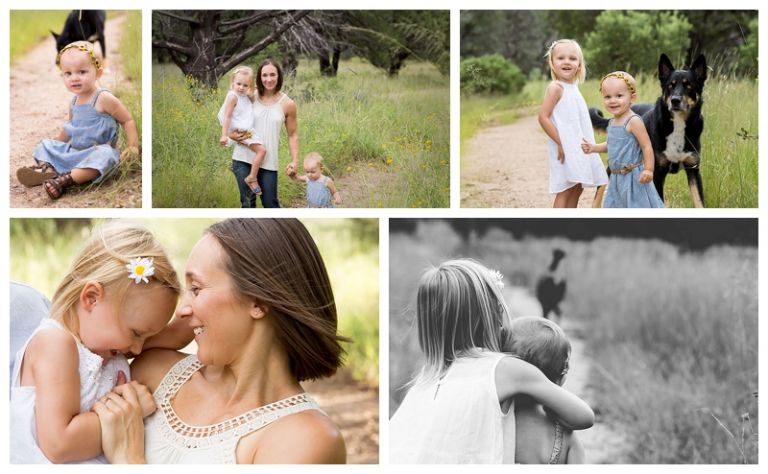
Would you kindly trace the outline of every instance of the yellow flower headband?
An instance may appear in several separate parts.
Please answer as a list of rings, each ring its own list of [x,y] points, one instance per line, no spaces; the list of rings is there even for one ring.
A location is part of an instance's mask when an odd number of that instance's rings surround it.
[[[626,84],[628,88],[631,93],[636,93],[636,87],[631,83],[630,76],[626,73],[618,71],[620,72],[613,72],[609,73],[602,77],[598,91],[602,92],[602,85],[605,80],[609,77],[615,77],[623,80]]]
[[[102,68],[102,64],[100,59],[96,56],[94,52],[94,48],[92,44],[84,41],[78,41],[69,44],[60,50],[56,58],[56,65],[60,68],[61,57],[63,53],[70,49],[76,49],[88,53],[91,60],[97,71]]]

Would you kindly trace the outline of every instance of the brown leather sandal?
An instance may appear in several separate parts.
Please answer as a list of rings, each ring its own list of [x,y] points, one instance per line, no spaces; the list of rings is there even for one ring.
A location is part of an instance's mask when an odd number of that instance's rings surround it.
[[[50,164],[46,162],[33,166],[19,168],[17,171],[17,180],[23,185],[27,187],[32,187],[41,185],[45,180],[54,178],[58,176],[58,174]]]
[[[59,199],[64,193],[66,189],[76,184],[69,172],[57,176],[57,177],[45,180],[43,183],[45,191],[51,199]]]

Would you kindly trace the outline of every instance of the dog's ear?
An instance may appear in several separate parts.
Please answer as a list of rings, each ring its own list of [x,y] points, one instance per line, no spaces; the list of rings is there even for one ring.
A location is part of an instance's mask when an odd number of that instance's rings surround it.
[[[668,56],[663,52],[660,57],[659,64],[658,75],[659,79],[663,84],[667,80],[674,70],[672,63]]]
[[[60,35],[56,33],[51,30],[49,30],[53,36],[56,42],[57,40],[57,43]]]
[[[695,60],[690,68],[694,72],[702,84],[707,79],[707,69],[705,57],[702,53]]]

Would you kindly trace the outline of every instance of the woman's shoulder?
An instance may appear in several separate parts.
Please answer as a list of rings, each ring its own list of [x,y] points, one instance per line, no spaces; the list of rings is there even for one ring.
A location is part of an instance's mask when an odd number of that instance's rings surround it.
[[[151,392],[155,390],[170,369],[178,362],[189,356],[187,354],[173,350],[154,348],[143,352],[135,358],[131,364],[131,374],[133,379],[147,386]]]
[[[259,449],[254,452],[253,463],[291,463],[335,464],[346,462],[346,447],[340,431],[327,415],[317,410],[308,410],[286,416],[273,423],[268,430],[263,433],[259,443]]]

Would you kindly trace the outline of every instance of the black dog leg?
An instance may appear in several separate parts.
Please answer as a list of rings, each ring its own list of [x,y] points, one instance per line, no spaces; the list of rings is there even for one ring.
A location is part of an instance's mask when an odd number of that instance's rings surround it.
[[[703,208],[704,206],[703,186],[698,166],[693,168],[685,168],[689,188],[694,206],[697,208]]]
[[[659,166],[657,163],[654,173],[653,179],[654,185],[662,201],[665,201],[664,194],[664,190],[663,190],[666,177],[669,171],[669,168],[665,166]],[[666,207],[666,201],[665,204]]]

